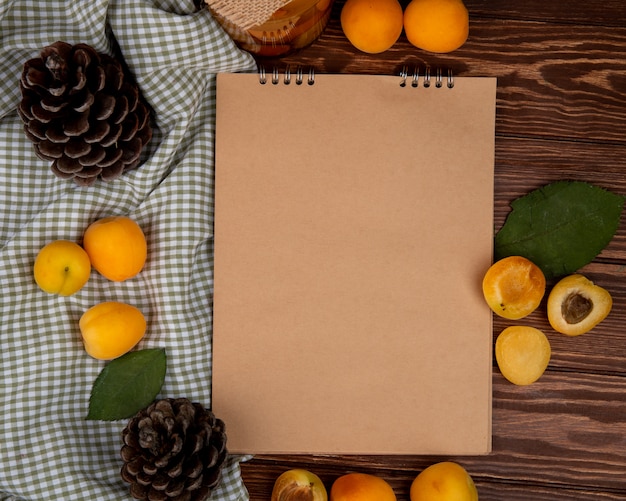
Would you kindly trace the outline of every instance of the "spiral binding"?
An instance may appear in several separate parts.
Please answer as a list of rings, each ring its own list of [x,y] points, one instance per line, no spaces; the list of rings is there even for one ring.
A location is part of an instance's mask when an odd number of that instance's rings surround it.
[[[415,67],[410,75],[408,66],[403,66],[400,75],[401,79],[399,85],[405,87],[410,84],[411,87],[419,87],[421,79],[422,86],[426,88],[430,87],[433,79],[430,66],[425,67],[423,75],[420,74],[419,67]],[[265,67],[261,65],[259,68],[259,80],[260,84],[264,85],[269,82],[274,85],[280,84],[280,74],[277,67],[273,67],[270,79],[268,76]],[[434,79],[434,87],[439,88],[444,87],[444,78],[442,68],[438,67],[435,72]],[[302,85],[305,81],[303,67],[299,66],[296,68],[294,81],[296,85]],[[288,85],[292,82],[292,71],[290,66],[287,66],[283,74],[283,84]],[[454,77],[451,69],[448,69],[446,79],[445,86],[451,90],[454,86]],[[313,68],[310,68],[306,78],[307,85],[315,85],[315,73]]]
[[[431,70],[430,66],[426,66],[422,77],[423,87],[428,88],[431,84]],[[439,66],[436,70],[434,79],[436,88],[441,88],[444,86],[443,77],[443,71]],[[419,67],[415,67],[410,78],[410,85],[413,87],[418,87],[420,79]],[[409,70],[408,66],[404,66],[400,73],[401,80],[400,81],[400,86],[405,87],[409,78]],[[446,87],[450,89],[454,88],[454,77],[451,69],[447,69]]]
[[[260,65],[259,70],[259,80],[260,84],[265,85],[269,81],[274,85],[280,84],[280,75],[277,66],[272,69],[271,77],[268,81],[267,73],[264,67]],[[301,85],[305,82],[304,71],[302,67],[298,66],[295,72],[295,76],[293,79],[296,85]],[[291,67],[287,66],[283,74],[283,84],[288,85],[292,82],[292,74]],[[310,68],[306,78],[306,83],[309,85],[315,85],[315,73],[313,68]]]

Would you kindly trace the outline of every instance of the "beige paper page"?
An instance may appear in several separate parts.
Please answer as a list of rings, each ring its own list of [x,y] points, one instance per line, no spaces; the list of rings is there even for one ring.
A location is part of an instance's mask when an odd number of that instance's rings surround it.
[[[212,409],[227,425],[230,452],[248,453],[471,454],[491,451],[492,316],[481,294],[481,279],[492,260],[494,136],[496,80],[488,78],[456,78],[454,88],[400,87],[398,76],[316,75],[314,85],[259,84],[258,74],[219,74],[217,84],[214,307]]]

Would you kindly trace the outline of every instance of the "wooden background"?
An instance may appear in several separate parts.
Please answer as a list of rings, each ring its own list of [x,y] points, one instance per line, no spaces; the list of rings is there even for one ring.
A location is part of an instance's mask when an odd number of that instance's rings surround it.
[[[338,16],[344,1],[336,0],[327,30],[315,44],[287,58],[261,61],[265,64],[313,65],[318,73],[368,73],[397,74],[404,64],[450,67],[456,75],[498,77],[496,131],[495,218],[496,230],[504,223],[511,201],[544,184],[561,179],[584,180],[626,196],[626,4],[621,0],[572,0],[563,3],[546,0],[465,0],[470,14],[470,36],[463,48],[446,55],[429,54],[411,46],[403,35],[390,51],[371,56],[354,49],[342,34]],[[493,453],[478,457],[378,456],[258,456],[241,466],[251,500],[268,500],[275,478],[286,469],[303,466],[318,474],[329,489],[335,477],[354,470],[382,476],[393,486],[399,500],[408,500],[409,484],[421,469],[440,460],[455,460],[465,466],[475,480],[481,501],[626,500],[626,226],[623,219],[617,234],[608,247],[581,272],[611,292],[615,304],[608,318],[590,333],[572,339],[552,331],[546,319],[545,302],[526,322],[545,331],[552,345],[553,355],[548,370],[538,382],[527,387],[517,387],[504,380],[494,363],[493,378]],[[495,317],[494,336],[511,323]]]

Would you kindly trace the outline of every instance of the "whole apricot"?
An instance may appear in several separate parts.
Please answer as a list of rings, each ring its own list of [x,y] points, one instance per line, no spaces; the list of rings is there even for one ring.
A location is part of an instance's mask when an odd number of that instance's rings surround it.
[[[609,292],[603,288],[594,284],[591,280],[579,274],[574,274],[561,279],[552,289],[548,297],[547,312],[550,325],[558,332],[570,336],[577,336],[589,331],[606,318],[612,309],[612,298]]]
[[[90,224],[83,236],[83,245],[91,261],[93,267],[102,275],[110,280],[120,282],[136,276],[142,269],[147,259],[147,244],[145,236],[140,226],[131,218],[124,216],[112,216],[100,219]]]
[[[330,497],[330,501],[396,501],[397,499],[392,487],[383,479],[377,476],[369,474],[355,472],[344,475],[336,479],[331,487]]]
[[[469,33],[469,15],[467,9],[461,0],[412,0],[405,9],[403,23],[406,36],[411,44],[421,49],[435,53],[445,53],[453,51],[461,47],[467,40]]]
[[[304,469],[292,469],[284,472],[276,479],[272,492],[270,501],[297,501],[301,500],[314,501],[327,501],[328,498],[326,489],[322,481],[316,474]]]
[[[341,27],[346,37],[355,48],[367,53],[380,53],[389,49],[400,37],[403,27],[403,14],[402,7],[398,0],[347,0],[342,8],[340,16]]]
[[[462,466],[457,463],[449,461],[436,463],[431,465],[418,474],[411,485],[410,492],[410,501],[478,501],[478,494],[473,480],[466,470]]]
[[[529,260],[521,256],[509,256],[498,261],[489,268],[484,276],[482,284],[483,294],[488,305],[499,316],[513,320],[522,318],[533,312],[539,305],[545,293],[546,285],[545,277],[541,269]]]
[[[105,360],[115,359],[128,352],[139,343],[145,334],[147,324],[144,316],[138,308],[121,302],[110,301],[97,304],[86,311],[79,320],[79,325],[85,349],[89,355],[96,359]]]
[[[68,240],[57,240],[47,244],[40,250],[35,259],[33,271],[35,281],[42,290],[48,293],[66,296],[72,295],[82,288],[88,280],[91,272],[91,262],[85,250],[76,243]]]
[[[548,366],[551,356],[551,347],[548,339],[542,331],[533,327],[517,325],[505,328],[496,339],[495,352],[496,360],[501,373],[511,383],[522,386],[531,384],[540,378]]]

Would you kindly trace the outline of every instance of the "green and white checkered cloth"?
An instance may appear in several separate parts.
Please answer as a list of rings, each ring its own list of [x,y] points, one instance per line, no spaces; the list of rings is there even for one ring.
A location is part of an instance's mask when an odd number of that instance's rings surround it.
[[[206,10],[196,11],[191,0],[1,0],[0,7],[0,279],[2,286],[0,317],[0,500],[128,500],[128,486],[120,479],[120,433],[126,422],[85,421],[91,386],[106,363],[90,358],[83,349],[77,322],[83,312],[100,301],[115,300],[138,306],[148,318],[148,333],[138,348],[165,347],[168,359],[167,375],[160,397],[186,397],[210,407],[211,352],[213,154],[215,115],[215,73],[225,71],[253,71],[256,67],[251,56],[238,50]],[[109,184],[100,182],[86,189],[55,177],[46,162],[38,159],[25,136],[16,109],[20,99],[18,82],[24,62],[57,40],[88,43],[101,52],[111,52],[113,36],[118,42],[125,60],[154,110],[158,127],[146,163]],[[141,225],[148,239],[149,255],[145,268],[137,277],[122,283],[112,283],[93,271],[87,286],[71,297],[44,294],[34,282],[32,272],[35,256],[43,245],[57,238],[79,241],[89,222],[110,215],[129,215]],[[216,500],[244,500],[249,498],[240,476],[238,458],[232,457],[224,470],[224,480],[212,497]]]

